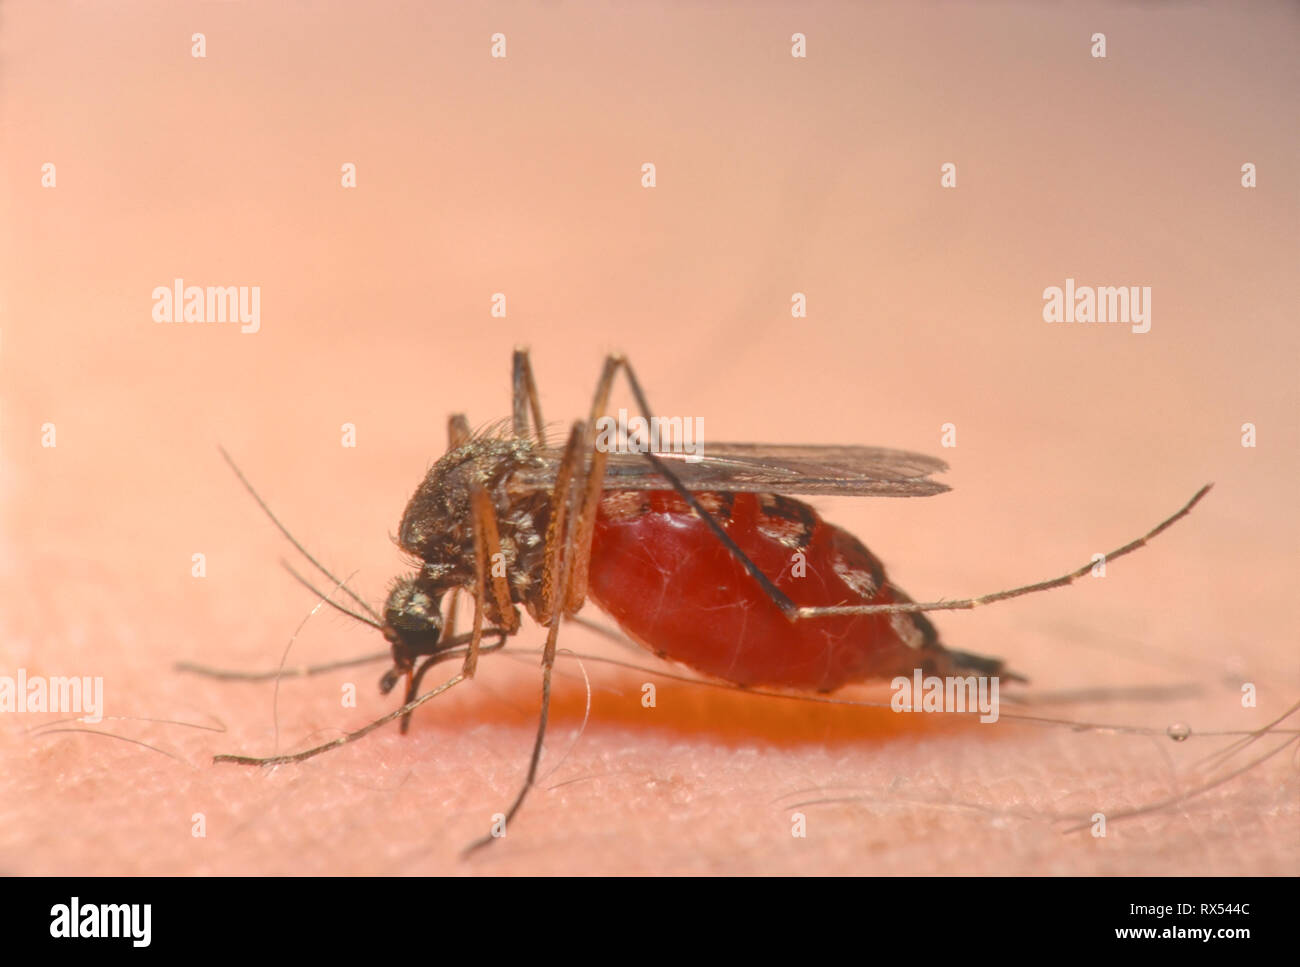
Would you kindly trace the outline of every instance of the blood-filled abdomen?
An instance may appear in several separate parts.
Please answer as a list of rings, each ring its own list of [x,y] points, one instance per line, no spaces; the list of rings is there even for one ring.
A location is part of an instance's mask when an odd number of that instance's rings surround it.
[[[618,491],[604,495],[594,533],[588,594],[632,638],[659,655],[687,665],[707,675],[744,685],[830,691],[854,681],[908,675],[917,667],[932,675],[956,670],[996,673],[1001,663],[943,649],[932,625],[921,612],[813,618],[790,622],[700,518],[672,491]],[[852,535],[826,522],[808,504],[790,498],[752,493],[701,493],[695,495],[741,549],[775,585],[799,606],[817,606],[900,603],[910,599],[888,582],[881,563]]]

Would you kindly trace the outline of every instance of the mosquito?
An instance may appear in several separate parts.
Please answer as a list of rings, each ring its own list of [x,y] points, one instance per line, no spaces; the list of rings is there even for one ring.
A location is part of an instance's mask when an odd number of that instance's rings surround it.
[[[356,605],[354,609],[321,592],[290,567],[292,574],[334,608],[381,632],[391,648],[392,667],[380,679],[383,694],[405,681],[404,705],[357,731],[302,752],[264,757],[220,755],[215,760],[261,766],[301,761],[360,738],[397,718],[405,731],[417,707],[474,676],[480,656],[499,649],[522,628],[521,607],[547,632],[541,657],[541,709],[527,773],[501,824],[509,826],[536,780],[546,732],[560,626],[592,599],[637,643],[710,678],[744,687],[827,694],[848,684],[914,674],[998,676],[1025,682],[1000,660],[947,648],[926,612],[976,607],[1070,584],[1095,568],[1094,560],[1060,577],[964,599],[916,603],[889,580],[882,564],[863,544],[796,497],[827,495],[921,497],[951,489],[932,477],[948,468],[939,458],[875,447],[714,443],[692,461],[670,451],[614,452],[597,444],[597,421],[607,413],[617,374],[622,371],[637,407],[648,420],[653,411],[627,358],[614,353],[605,359],[588,419],[573,422],[563,447],[548,444],[529,353],[516,348],[512,368],[512,416],[508,428],[475,435],[463,413],[449,417],[447,451],[428,472],[404,510],[396,540],[415,570],[395,579],[379,612],[315,559],[280,522],[225,451],[223,456],[273,523],[313,567]],[[1211,488],[1207,483],[1171,517],[1105,556],[1108,562],[1133,552],[1189,513]],[[428,693],[418,694],[424,674],[437,663],[460,658],[460,670]],[[456,602],[461,591],[474,603],[470,632],[456,633]],[[467,853],[494,840],[491,834],[471,844]]]

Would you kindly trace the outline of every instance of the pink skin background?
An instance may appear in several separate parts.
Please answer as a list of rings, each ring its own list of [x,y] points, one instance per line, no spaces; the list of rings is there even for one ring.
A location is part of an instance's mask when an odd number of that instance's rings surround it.
[[[107,719],[94,735],[30,731],[56,715],[0,715],[0,871],[15,873],[561,872],[1300,873],[1294,746],[1204,794],[1089,832],[1064,833],[1070,822],[1175,798],[1287,741],[1272,735],[1214,771],[1204,760],[1230,739],[1160,735],[1174,721],[1200,732],[1258,729],[1300,698],[1297,658],[1297,247],[1296,8],[1278,5],[499,4],[175,3],[5,4],[3,114],[0,673],[103,676],[107,714],[221,724],[225,732]],[[1151,546],[1070,589],[935,619],[950,646],[1002,657],[1033,680],[996,726],[771,699],[676,682],[650,654],[572,626],[563,647],[638,662],[641,672],[587,660],[592,711],[578,664],[562,660],[542,781],[503,841],[465,863],[457,855],[509,802],[522,778],[538,712],[537,658],[485,657],[479,678],[426,706],[405,738],[392,726],[339,752],[271,771],[210,763],[215,752],[272,753],[291,750],[341,734],[395,707],[375,689],[383,664],[280,685],[236,685],[176,673],[174,661],[272,669],[314,602],[276,563],[289,549],[219,459],[224,444],[300,539],[376,605],[405,563],[388,537],[457,410],[479,426],[509,414],[509,352],[531,345],[546,417],[562,425],[584,413],[604,353],[627,352],[660,415],[702,416],[707,439],[888,445],[943,455],[954,492],[925,500],[816,499],[818,510],[865,541],[914,598],[961,597],[1056,575],[1143,532],[1213,480],[1206,502]],[[1042,290],[1065,282],[1152,286],[1152,330],[1045,324]],[[180,277],[192,284],[261,286],[261,330],[152,322],[152,289]],[[290,666],[382,649],[375,632],[322,609],[296,635]],[[1011,711],[1152,728],[1152,736],[1012,724]],[[514,646],[535,651],[544,632],[528,623]],[[885,684],[843,692],[843,697],[888,700]],[[807,293],[808,318],[791,318],[791,293]],[[508,58],[488,56],[494,32],[507,34]],[[789,56],[793,32],[807,34],[808,58]],[[1108,57],[1090,57],[1092,33],[1107,34]],[[957,188],[939,187],[944,162],[957,165]],[[657,165],[657,188],[641,188],[642,163]],[[655,708],[640,705],[645,681],[659,682]],[[1258,707],[1242,708],[1241,683],[1257,686]],[[1240,186],[1245,162],[1258,166],[1258,188]],[[507,294],[507,318],[489,314],[494,292]],[[41,188],[43,163],[57,165],[57,188]],[[191,57],[192,33],[206,34],[206,59]],[[359,187],[339,186],[350,161]]]

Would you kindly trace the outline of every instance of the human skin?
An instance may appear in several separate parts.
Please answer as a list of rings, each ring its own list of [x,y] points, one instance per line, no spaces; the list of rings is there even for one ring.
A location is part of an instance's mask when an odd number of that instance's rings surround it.
[[[562,13],[519,15],[504,70],[486,74],[479,49],[457,39],[432,61],[419,54],[433,26],[383,18],[363,45],[344,16],[218,8],[82,15],[56,31],[34,7],[6,8],[6,34],[29,40],[5,65],[6,318],[0,335],[3,519],[0,674],[103,676],[107,714],[223,725],[224,731],[107,719],[97,735],[29,730],[59,715],[0,716],[0,871],[24,873],[669,872],[1297,873],[1294,747],[1203,793],[1126,820],[1118,814],[1192,792],[1288,740],[1274,735],[1210,772],[1196,764],[1232,740],[1202,733],[1259,729],[1300,697],[1295,655],[1298,431],[1293,313],[1296,189],[1276,176],[1241,189],[1242,161],[1276,173],[1296,154],[1294,126],[1278,125],[1297,71],[1284,43],[1295,17],[1265,10],[1251,19],[1106,9],[1112,55],[1101,65],[1085,56],[1093,17],[1058,11],[1029,23],[965,13],[808,14],[809,70],[788,74],[788,25],[777,14],[601,14],[598,43]],[[604,353],[626,351],[660,415],[702,415],[708,439],[884,445],[944,456],[951,493],[919,500],[814,499],[819,512],[861,539],[914,599],[964,596],[1058,575],[1145,531],[1213,480],[1204,504],[1149,546],[1068,589],[935,619],[948,646],[1004,658],[1031,683],[1005,692],[997,725],[751,695],[661,678],[674,668],[578,626],[562,628],[562,647],[637,662],[640,672],[587,660],[592,712],[578,665],[561,659],[542,779],[503,839],[466,861],[459,856],[520,788],[535,727],[540,684],[536,661],[485,655],[478,676],[419,710],[406,737],[391,725],[344,749],[272,771],[211,762],[212,755],[297,750],[393,710],[376,688],[382,664],[273,685],[210,681],[173,670],[179,660],[252,670],[294,665],[382,650],[376,632],[322,608],[277,565],[291,550],[220,460],[223,445],[303,543],[373,603],[408,565],[387,538],[459,410],[477,427],[508,414],[509,351],[531,344],[546,417],[561,426],[585,413]],[[1044,324],[1041,291],[1068,278],[1154,287],[1152,331]],[[263,287],[261,331],[154,323],[149,293],[172,279]],[[1153,730],[1114,733],[1012,722],[1015,712]],[[211,40],[205,63],[175,41],[205,27]],[[1105,837],[1065,829],[1100,812],[1110,816]],[[513,645],[536,651],[545,633],[527,622]],[[887,684],[835,695],[887,703]],[[938,188],[939,164],[958,163],[958,189]],[[340,164],[358,163],[356,192],[338,187]],[[640,164],[659,163],[659,188],[640,188]],[[465,37],[500,29],[458,13]],[[187,135],[232,130],[219,151]],[[793,291],[808,293],[809,317],[790,318]],[[272,52],[243,43],[253,32],[281,38]],[[58,188],[39,187],[43,162],[58,163]],[[508,316],[490,316],[491,293],[508,293]],[[1162,735],[1179,721],[1194,729],[1185,743]]]
[[[99,568],[59,566],[52,550],[36,558],[9,641],[57,641],[64,656],[101,645],[106,626],[122,637],[111,662],[86,655],[74,664],[105,673],[111,712],[225,724],[220,735],[153,723],[103,722],[97,729],[154,743],[184,761],[98,735],[5,733],[12,793],[4,825],[6,869],[25,872],[795,871],[799,872],[1291,872],[1295,776],[1286,752],[1226,785],[1145,817],[1113,820],[1105,838],[1064,830],[1075,822],[1165,800],[1203,782],[1193,764],[1228,740],[1111,735],[1012,723],[1017,712],[1153,728],[1183,720],[1199,730],[1257,728],[1293,693],[1262,686],[1261,709],[1242,710],[1214,634],[1196,636],[1204,651],[1189,653],[1182,608],[1197,614],[1197,591],[1169,578],[1199,570],[1183,559],[1199,525],[1213,531],[1213,502],[1099,584],[940,621],[949,642],[965,629],[1034,680],[1025,698],[1100,688],[1102,701],[1065,701],[1023,709],[1008,699],[996,726],[747,695],[661,679],[668,668],[633,647],[612,645],[582,626],[564,628],[563,647],[644,665],[645,674],[584,662],[591,684],[591,715],[575,745],[587,694],[576,665],[562,660],[542,781],[505,838],[466,862],[458,854],[505,807],[521,781],[538,706],[537,661],[485,655],[478,678],[419,710],[409,736],[390,727],[343,750],[271,771],[210,763],[213,752],[274,752],[274,685],[207,681],[172,671],[178,658],[246,668],[273,668],[313,599],[274,566],[277,537],[212,454],[212,486],[228,491],[212,525],[239,564],[236,572],[149,594],[139,548],[113,551],[123,583],[104,596]],[[298,750],[395,708],[376,691],[380,665],[281,683],[278,702],[280,751]],[[290,666],[382,648],[377,634],[327,611],[306,622],[286,662]],[[1287,676],[1285,651],[1258,649],[1235,677],[1273,683]],[[1154,521],[1124,528],[1104,519],[1095,524],[1116,545]],[[1007,558],[996,566],[1002,584],[1033,576]],[[61,667],[34,650],[20,660],[48,673]],[[340,707],[343,684],[355,683],[358,708]],[[654,709],[642,706],[644,682],[658,682]],[[528,625],[519,646],[537,648],[543,633]],[[836,696],[888,700],[879,687]],[[806,815],[807,837],[791,835],[796,812]],[[897,505],[919,517],[931,500]],[[1276,741],[1231,760],[1236,768]],[[1147,626],[1142,639],[1121,630]],[[205,836],[192,835],[201,813]]]
[[[1020,872],[1292,872],[1295,776],[1286,753],[1231,783],[1149,816],[1113,821],[1105,838],[1065,830],[1067,823],[1163,800],[1199,784],[1192,763],[1227,740],[1146,738],[1011,724],[1017,706],[1005,701],[999,725],[961,724],[946,718],[820,706],[702,688],[584,662],[592,687],[590,719],[574,745],[587,693],[572,663],[562,662],[543,780],[503,839],[466,862],[457,855],[507,803],[521,780],[537,707],[535,657],[516,666],[503,656],[485,656],[479,678],[422,709],[405,738],[393,727],[308,762],[266,771],[208,762],[212,752],[271,753],[272,687],[181,678],[167,667],[176,650],[160,639],[137,674],[108,677],[112,708],[200,722],[217,715],[229,731],[214,735],[154,724],[105,722],[98,728],[151,741],[185,761],[96,735],[5,735],[13,796],[6,811],[5,865],[10,871],[200,873],[505,871]],[[1057,687],[1112,681],[1199,683],[1199,694],[1182,700],[1129,698],[1119,686],[1111,702],[1058,704],[1026,711],[1162,728],[1166,721],[1185,720],[1199,730],[1261,721],[1234,711],[1230,691],[1157,656],[1115,661],[1101,675],[1078,658],[1094,633],[1017,651],[1016,666]],[[372,689],[382,667],[281,683],[279,701],[280,749],[299,749],[393,708]],[[323,616],[297,642],[291,664],[321,651],[374,646],[375,634]],[[212,612],[174,618],[210,626],[190,642],[265,638],[266,622]],[[606,647],[584,628],[569,628],[564,646],[637,661],[631,650]],[[275,667],[281,642],[231,657],[234,664]],[[341,682],[356,682],[360,708],[340,709]],[[655,708],[642,707],[642,684],[658,681]],[[807,838],[790,833],[795,813],[806,815]],[[281,589],[289,607],[308,607],[285,582]],[[1065,602],[1052,620],[1070,626]],[[50,602],[50,590],[35,587],[33,597]],[[192,835],[200,813],[206,836]],[[19,842],[16,832],[43,834]]]

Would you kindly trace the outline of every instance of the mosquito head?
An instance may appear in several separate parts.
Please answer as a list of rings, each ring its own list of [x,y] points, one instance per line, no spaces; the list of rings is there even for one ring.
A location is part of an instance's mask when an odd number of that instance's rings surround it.
[[[409,668],[417,656],[435,654],[442,633],[441,594],[424,587],[416,578],[401,578],[394,585],[385,603],[382,632],[392,646],[396,666]]]

